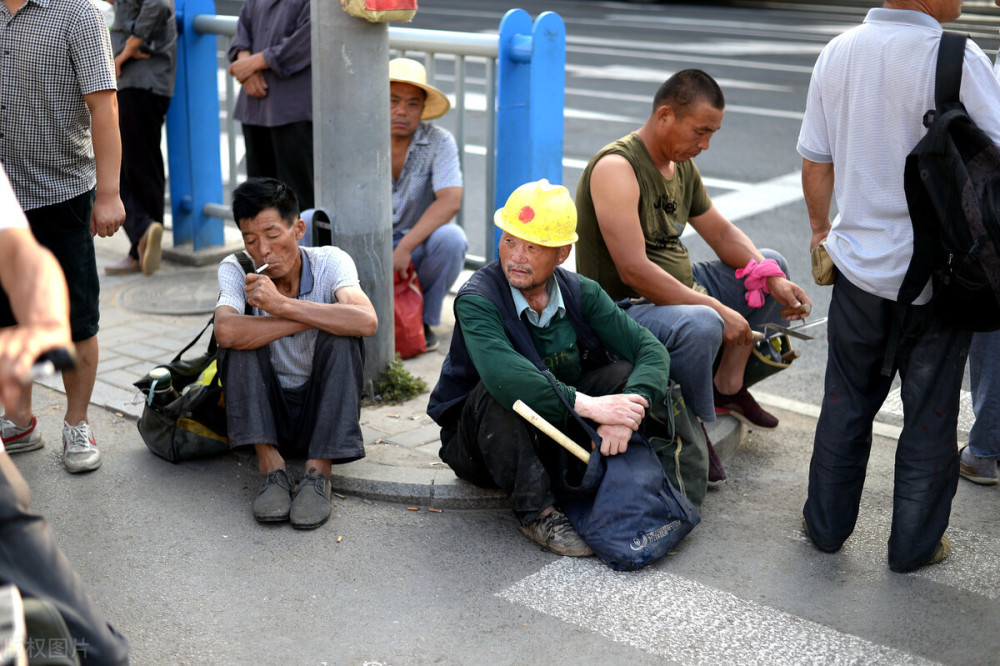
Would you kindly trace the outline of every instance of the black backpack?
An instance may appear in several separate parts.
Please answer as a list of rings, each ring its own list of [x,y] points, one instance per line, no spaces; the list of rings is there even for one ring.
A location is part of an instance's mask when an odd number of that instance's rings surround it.
[[[935,84],[935,109],[926,113],[923,120],[928,132],[908,155],[905,163],[904,188],[914,233],[913,254],[898,296],[900,304],[910,304],[920,293],[929,278],[933,279],[933,308],[954,327],[975,331],[990,331],[1000,329],[1000,193],[1000,149],[969,117],[959,98],[967,35],[945,32],[942,36],[938,57]]]

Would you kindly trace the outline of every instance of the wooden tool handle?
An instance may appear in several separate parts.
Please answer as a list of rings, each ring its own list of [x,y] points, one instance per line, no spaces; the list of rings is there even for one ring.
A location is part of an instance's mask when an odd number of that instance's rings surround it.
[[[520,400],[517,400],[513,406],[514,411],[516,412],[541,431],[566,449],[576,457],[585,463],[589,463],[590,457],[590,453],[569,438]]]

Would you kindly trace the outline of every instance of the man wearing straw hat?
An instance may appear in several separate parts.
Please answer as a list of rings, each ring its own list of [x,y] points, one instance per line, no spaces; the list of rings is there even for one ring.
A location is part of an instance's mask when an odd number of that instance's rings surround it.
[[[424,298],[423,322],[428,351],[439,345],[431,326],[439,325],[444,297],[461,272],[468,244],[463,229],[450,223],[461,206],[463,180],[455,140],[448,131],[425,122],[446,115],[451,105],[444,93],[427,83],[426,70],[418,61],[397,57],[389,62],[393,225],[393,270],[405,276],[412,261],[422,287]]]
[[[460,290],[455,301],[456,327],[442,373],[429,401],[428,414],[442,427],[440,457],[462,478],[484,487],[498,487],[506,492],[524,533],[544,548],[561,555],[586,556],[592,553],[556,505],[552,481],[558,463],[558,446],[511,410],[518,399],[579,442],[585,441],[557,389],[582,417],[593,421],[602,440],[600,454],[613,455],[624,451],[631,437],[651,411],[663,408],[670,356],[653,335],[618,308],[596,282],[560,268],[576,239],[576,208],[566,188],[542,180],[520,186],[493,217],[502,232],[498,259],[475,273]],[[701,497],[707,482],[707,449],[679,454],[701,466]]]

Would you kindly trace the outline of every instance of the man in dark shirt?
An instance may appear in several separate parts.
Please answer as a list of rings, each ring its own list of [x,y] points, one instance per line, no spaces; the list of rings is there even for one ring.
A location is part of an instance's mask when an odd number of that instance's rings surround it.
[[[301,211],[314,206],[310,0],[246,0],[240,12],[235,36],[229,48],[230,72],[243,86],[234,109],[234,117],[242,123],[246,150],[247,177],[272,177],[287,183],[296,195]]]
[[[654,336],[621,311],[595,282],[559,268],[568,257],[571,244],[576,241],[576,210],[567,190],[544,180],[519,187],[493,218],[502,232],[498,260],[477,271],[459,292],[455,302],[456,327],[440,378],[431,396],[427,411],[442,428],[440,456],[460,477],[481,486],[500,486],[507,494],[527,536],[545,548],[562,555],[585,556],[592,553],[557,507],[551,477],[556,470],[557,446],[510,409],[517,398],[570,434],[576,433],[574,419],[557,392],[582,416],[596,423],[603,455],[622,453],[650,410],[663,405],[670,357]],[[694,451],[704,466],[702,490],[707,479],[707,451]],[[612,362],[607,351],[622,359]],[[545,374],[552,373],[554,387]]]

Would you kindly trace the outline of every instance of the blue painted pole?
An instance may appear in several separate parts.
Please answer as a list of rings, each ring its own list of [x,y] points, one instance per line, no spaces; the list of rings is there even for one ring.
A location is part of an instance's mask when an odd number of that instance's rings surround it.
[[[495,203],[501,208],[511,193],[525,182],[546,178],[553,183],[561,183],[564,128],[565,82],[565,26],[560,16],[552,12],[543,12],[533,24],[528,13],[520,9],[511,9],[501,20],[499,31],[497,75],[497,133]],[[485,255],[491,259],[496,256],[500,233],[497,228]]]
[[[566,33],[564,23],[560,16],[553,12],[544,12],[535,20],[532,32],[532,50],[530,64],[530,94],[529,117],[530,147],[529,180],[547,179],[553,184],[562,184],[563,176],[562,162],[563,156],[565,93]]]
[[[214,2],[210,0],[175,0],[175,8],[178,24],[178,47],[175,91],[166,120],[174,246],[192,241],[194,250],[224,245],[224,220],[203,214],[205,203],[223,204],[219,115],[217,41],[216,35],[200,35],[193,28],[192,21],[197,14],[216,14]]]

